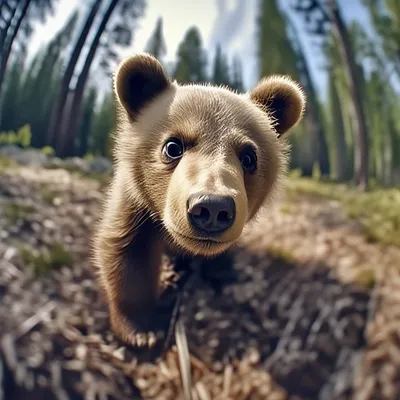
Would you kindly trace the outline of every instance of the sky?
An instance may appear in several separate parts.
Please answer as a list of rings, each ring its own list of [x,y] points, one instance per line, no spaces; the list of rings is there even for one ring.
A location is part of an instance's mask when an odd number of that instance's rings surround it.
[[[147,0],[145,15],[141,18],[135,31],[132,45],[124,51],[123,56],[144,50],[147,41],[154,29],[158,17],[162,17],[167,50],[166,61],[173,61],[179,44],[188,28],[196,24],[201,33],[204,46],[209,52],[214,48],[218,41],[230,57],[237,53],[241,58],[243,66],[245,88],[249,89],[257,83],[258,77],[256,58],[255,24],[258,0],[206,0],[198,1],[176,0]],[[59,0],[55,14],[47,20],[46,24],[38,26],[31,40],[29,48],[31,53],[36,52],[38,48],[46,43],[63,25],[80,0]],[[321,69],[322,65],[321,51],[305,34],[303,22],[294,15],[293,21],[296,25],[312,74],[319,92],[324,96],[327,84],[325,75]],[[358,0],[338,0],[346,20],[358,19],[368,31],[370,24],[368,13]],[[291,0],[281,0],[282,8],[288,11]]]

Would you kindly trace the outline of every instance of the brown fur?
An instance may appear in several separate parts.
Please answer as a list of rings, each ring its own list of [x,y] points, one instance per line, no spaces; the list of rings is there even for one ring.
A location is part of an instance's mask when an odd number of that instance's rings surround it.
[[[162,254],[167,251],[206,257],[216,257],[238,240],[244,228],[273,197],[286,173],[287,163],[287,142],[281,137],[301,119],[305,105],[305,97],[299,86],[287,77],[276,76],[262,80],[252,92],[240,95],[225,88],[206,85],[191,85],[181,86],[169,80],[159,62],[149,54],[139,54],[122,62],[115,75],[114,84],[118,109],[115,154],[115,173],[105,204],[101,222],[95,232],[93,244],[94,262],[109,305],[111,325],[115,333],[124,341],[132,345],[143,346],[155,343],[156,301],[160,293],[160,267]],[[228,230],[212,238],[200,238],[189,223],[186,212],[189,195],[199,192],[233,196],[236,207],[236,216],[233,224]],[[186,144],[183,157],[172,165],[163,163],[160,151],[168,137],[178,137]],[[251,144],[257,151],[258,169],[253,173],[244,172],[239,159],[240,150]]]

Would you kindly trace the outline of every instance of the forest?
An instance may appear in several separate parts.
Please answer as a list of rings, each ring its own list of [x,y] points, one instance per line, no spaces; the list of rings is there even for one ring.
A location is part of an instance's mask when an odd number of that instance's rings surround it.
[[[315,0],[266,0],[258,2],[257,25],[257,60],[260,77],[276,73],[287,74],[300,81],[307,94],[308,104],[305,118],[291,136],[292,152],[292,169],[298,169],[303,176],[316,176],[341,182],[352,182],[362,189],[372,185],[394,185],[400,183],[400,96],[396,89],[400,76],[400,3],[396,0],[362,0],[362,6],[367,9],[374,29],[373,36],[356,20],[347,25],[338,3]],[[143,0],[97,0],[77,7],[55,36],[30,59],[26,59],[30,36],[38,24],[43,24],[57,10],[58,0],[1,0],[0,11],[3,27],[0,33],[0,145],[13,144],[43,149],[60,157],[110,156],[112,147],[112,133],[115,122],[114,103],[111,76],[116,65],[120,60],[119,50],[129,48],[134,40],[135,26],[145,13],[147,3]],[[186,31],[177,50],[174,64],[166,65],[171,76],[181,83],[206,82],[228,86],[239,92],[244,91],[242,74],[243,59],[238,55],[228,57],[222,45],[218,45],[212,57],[208,56],[199,27],[191,26]],[[292,17],[300,19],[308,40],[317,42],[324,59],[323,69],[329,83],[326,99],[321,97],[310,72],[310,67]],[[162,62],[167,51],[161,15],[144,50],[153,54]],[[290,14],[282,8],[283,2],[289,4]]]

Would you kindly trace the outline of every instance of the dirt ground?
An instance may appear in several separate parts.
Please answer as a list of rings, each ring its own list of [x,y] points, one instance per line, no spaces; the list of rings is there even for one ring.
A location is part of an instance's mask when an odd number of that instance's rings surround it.
[[[358,399],[400,399],[400,249],[368,242],[360,223],[347,218],[338,202],[291,193],[264,214],[256,227],[250,227],[230,259],[209,265],[186,267],[194,269],[189,285],[184,287],[180,312],[186,330],[191,358],[194,399]],[[0,170],[0,399],[183,399],[177,352],[172,339],[163,355],[138,352],[126,347],[115,338],[109,328],[107,310],[97,288],[88,259],[88,244],[92,226],[99,214],[103,188],[98,181],[79,177],[63,170],[20,168]],[[165,293],[165,326],[167,330],[175,298],[182,288],[181,279]],[[49,250],[51,258],[39,258]],[[166,272],[175,266],[166,263]]]

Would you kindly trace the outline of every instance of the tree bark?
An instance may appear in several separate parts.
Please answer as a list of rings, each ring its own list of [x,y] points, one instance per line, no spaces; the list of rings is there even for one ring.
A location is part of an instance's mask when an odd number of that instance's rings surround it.
[[[94,38],[77,82],[70,110],[66,113],[66,117],[61,127],[61,135],[57,148],[57,154],[62,157],[71,156],[74,154],[75,148],[75,140],[82,109],[82,103],[84,91],[89,75],[90,69],[100,42],[101,37],[114,10],[119,1],[120,0],[111,0],[108,8],[105,13]]]
[[[358,85],[357,68],[355,63],[355,59],[349,35],[341,14],[338,8],[336,0],[331,0],[332,19],[334,32],[338,39],[340,53],[344,62],[346,75],[352,100],[350,112],[351,111],[354,128],[354,136],[355,150],[354,160],[355,182],[360,189],[365,190],[368,188],[369,181],[368,136],[367,127],[364,112],[360,89]]]
[[[60,91],[57,97],[57,99],[52,109],[50,121],[47,132],[46,141],[48,145],[55,146],[55,133],[60,131],[60,125],[68,94],[70,82],[83,47],[96,16],[102,2],[102,0],[95,0],[77,41],[73,50],[64,74],[60,87]]]

